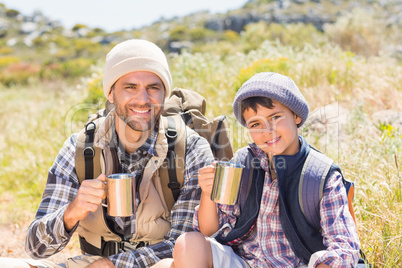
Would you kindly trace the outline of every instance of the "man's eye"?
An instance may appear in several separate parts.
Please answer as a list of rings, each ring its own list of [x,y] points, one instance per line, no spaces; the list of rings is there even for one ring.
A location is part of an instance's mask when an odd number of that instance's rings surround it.
[[[251,125],[250,128],[255,128],[259,126],[261,124],[257,123],[255,123]]]

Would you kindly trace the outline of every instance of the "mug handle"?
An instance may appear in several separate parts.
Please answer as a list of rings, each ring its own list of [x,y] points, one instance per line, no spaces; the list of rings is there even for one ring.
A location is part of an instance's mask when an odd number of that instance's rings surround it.
[[[106,197],[102,202],[101,204],[103,207],[107,207],[109,206],[105,203],[107,198],[107,182],[105,181],[106,182],[102,182],[106,185],[105,189]]]

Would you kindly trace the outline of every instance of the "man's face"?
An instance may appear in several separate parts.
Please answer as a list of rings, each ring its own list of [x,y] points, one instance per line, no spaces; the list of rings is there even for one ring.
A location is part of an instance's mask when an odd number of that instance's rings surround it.
[[[134,72],[126,74],[116,81],[112,90],[108,96],[108,100],[115,105],[117,114],[132,130],[143,132],[149,131],[154,127],[162,112],[165,94],[165,91],[163,83],[159,77],[153,73],[140,71],[142,72]]]

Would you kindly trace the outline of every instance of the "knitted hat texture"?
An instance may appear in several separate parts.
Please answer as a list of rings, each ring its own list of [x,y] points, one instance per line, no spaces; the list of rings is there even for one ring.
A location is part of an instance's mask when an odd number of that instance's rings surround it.
[[[267,72],[257,73],[243,84],[236,94],[233,104],[233,112],[239,122],[244,126],[246,126],[246,124],[241,113],[241,102],[246,99],[252,97],[266,97],[281,103],[287,107],[302,119],[301,120],[297,127],[301,127],[307,119],[309,112],[309,107],[304,97],[292,79],[286,76],[277,73]]]
[[[157,46],[155,44],[145,40],[135,39],[131,39],[118,44],[107,54],[106,59],[103,83],[104,95],[107,97],[110,92],[112,85],[121,77],[129,73],[137,71],[144,71],[151,72],[158,76],[162,81],[165,87],[166,92],[165,97],[169,96],[172,80],[167,60],[163,51]]]

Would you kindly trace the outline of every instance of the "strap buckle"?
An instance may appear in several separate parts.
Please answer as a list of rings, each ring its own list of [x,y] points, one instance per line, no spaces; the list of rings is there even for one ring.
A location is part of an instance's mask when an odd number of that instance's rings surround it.
[[[168,185],[169,188],[173,190],[177,190],[180,189],[180,183],[176,181],[172,181],[174,182],[169,182]]]
[[[167,130],[165,135],[169,138],[173,139],[177,138],[178,134],[179,133],[175,130],[173,129],[169,129]]]
[[[83,156],[86,158],[90,157],[94,157],[95,156],[95,152],[93,148],[91,147],[87,147],[85,148],[84,148],[83,152]]]
[[[86,124],[85,128],[85,132],[87,133],[91,133],[95,131],[96,127],[96,124],[93,122],[88,122],[90,123]]]

